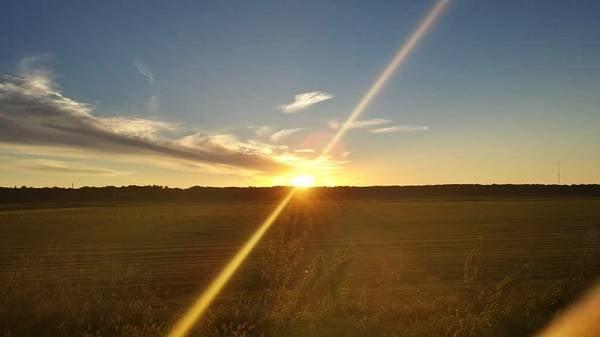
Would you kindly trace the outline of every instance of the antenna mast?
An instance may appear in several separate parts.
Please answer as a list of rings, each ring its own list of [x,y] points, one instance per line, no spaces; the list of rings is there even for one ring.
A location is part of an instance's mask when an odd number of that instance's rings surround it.
[[[558,185],[562,184],[561,183],[561,178],[560,165],[560,161],[558,161],[557,164],[557,173]]]

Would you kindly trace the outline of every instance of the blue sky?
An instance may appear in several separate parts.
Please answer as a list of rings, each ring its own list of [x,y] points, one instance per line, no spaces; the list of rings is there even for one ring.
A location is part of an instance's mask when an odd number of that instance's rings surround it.
[[[43,69],[52,80],[53,88],[70,99],[93,106],[93,116],[139,118],[178,125],[173,139],[195,131],[210,135],[233,134],[245,143],[253,139],[256,127],[300,130],[287,139],[290,148],[311,144],[311,134],[330,132],[329,121],[343,120],[431,6],[432,1],[359,1],[161,2],[105,1],[97,3],[22,1],[4,4],[0,19],[0,74],[17,74],[25,59],[31,61],[29,67]],[[345,158],[335,158],[337,183],[360,184],[499,183],[555,183],[555,163],[560,160],[568,183],[600,183],[599,173],[600,77],[600,4],[596,1],[478,1],[454,0],[361,118],[389,120],[384,127],[402,126],[396,132],[372,133],[362,129],[352,130],[344,140]],[[0,150],[4,163],[2,184],[65,184],[73,179],[73,171],[47,170],[35,171],[36,164],[48,162],[126,172],[122,174],[89,177],[82,169],[75,179],[83,184],[157,183],[177,186],[269,184],[268,174],[238,173],[233,170],[203,175],[203,168],[183,169],[156,164],[143,165],[96,155],[97,149],[72,155],[23,147],[11,138]],[[279,109],[298,94],[318,91],[334,96],[290,115]],[[23,167],[23,157],[32,161]]]

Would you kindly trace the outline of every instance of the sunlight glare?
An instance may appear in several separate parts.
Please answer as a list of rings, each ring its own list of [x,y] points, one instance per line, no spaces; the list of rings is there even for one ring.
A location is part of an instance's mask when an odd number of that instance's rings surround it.
[[[184,337],[189,331],[210,305],[235,272],[254,248],[267,231],[276,220],[295,194],[296,189],[292,188],[275,208],[228,263],[212,282],[207,289],[203,291],[197,299],[178,322],[174,326],[166,337]]]
[[[289,181],[294,186],[287,195],[277,206],[215,279],[210,284],[206,290],[200,295],[191,307],[175,325],[167,337],[184,337],[207,309],[238,268],[244,261],[266,232],[276,220],[292,198],[297,189],[314,186],[315,180],[314,175],[297,175]],[[329,153],[336,144],[342,139],[353,123],[362,113],[395,71],[403,62],[428,29],[432,27],[449,0],[438,0],[435,5],[404,44],[390,63],[379,76],[351,113],[349,117],[324,149],[315,162],[320,163],[327,159]]]
[[[311,175],[303,174],[302,175],[298,175],[294,177],[290,180],[291,185],[297,188],[306,188],[313,187],[315,184],[315,177]]]

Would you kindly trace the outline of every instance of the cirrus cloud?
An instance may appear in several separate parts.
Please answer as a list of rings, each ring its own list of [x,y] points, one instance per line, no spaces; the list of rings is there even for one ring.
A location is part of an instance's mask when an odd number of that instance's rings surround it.
[[[409,125],[397,125],[395,126],[385,127],[373,129],[369,130],[370,133],[377,133],[375,134],[384,133],[407,132],[412,132],[429,131],[429,127],[427,126]]]
[[[363,120],[356,120],[352,122],[348,129],[361,129],[368,128],[384,124],[387,124],[391,122],[391,120],[383,119],[365,119]],[[343,123],[338,120],[332,120],[328,122],[329,128],[333,130],[337,130],[343,126]]]
[[[135,59],[134,61],[134,65],[138,71],[145,79],[151,86],[155,83],[155,79],[154,74],[150,68],[144,63],[140,60],[139,59]]]
[[[415,132],[428,131],[430,127],[421,125],[389,125],[393,122],[388,119],[376,118],[372,119],[354,120],[348,127],[348,129],[367,129],[368,133],[381,134],[389,133],[408,132]],[[329,128],[336,131],[342,127],[344,123],[337,120],[330,120],[328,123]]]
[[[69,163],[61,161],[46,159],[25,159],[11,162],[10,165],[18,169],[20,169],[38,172],[61,174],[78,174],[85,175],[89,174],[94,175],[104,175],[111,176],[123,174],[125,173],[111,169],[98,167],[76,163]]]
[[[21,145],[72,148],[88,151],[97,151],[112,154],[122,154],[179,160],[234,167],[261,172],[274,172],[287,167],[264,151],[259,151],[257,144],[245,147],[224,148],[224,142],[215,142],[203,144],[197,143],[193,146],[183,146],[180,139],[167,137],[164,134],[176,129],[177,125],[161,121],[140,118],[118,117],[102,117],[95,115],[93,106],[68,97],[62,94],[47,73],[33,70],[21,66],[17,75],[8,75],[0,77],[0,143]]]
[[[277,142],[285,138],[301,131],[305,129],[302,128],[294,128],[290,129],[283,129],[273,133],[269,137],[271,141]]]
[[[315,104],[334,98],[334,95],[326,92],[320,91],[314,91],[310,92],[307,92],[294,95],[294,101],[280,106],[280,110],[284,113],[291,114],[307,108]]]

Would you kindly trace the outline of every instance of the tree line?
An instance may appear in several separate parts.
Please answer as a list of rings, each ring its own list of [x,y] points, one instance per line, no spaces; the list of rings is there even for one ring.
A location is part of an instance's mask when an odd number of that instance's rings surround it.
[[[184,189],[153,185],[149,186],[133,186],[84,187],[76,188],[46,187],[42,188],[24,187],[0,187],[0,203],[53,202],[164,202],[175,201],[179,202],[246,201],[276,201],[282,198],[289,188],[285,187],[205,187],[197,186]],[[349,186],[329,187],[315,187],[303,193],[309,193],[315,198],[326,200],[381,200],[402,199],[406,200],[431,199],[463,199],[467,200],[511,198],[600,198],[600,185],[472,185],[465,185],[390,186],[353,187]]]

